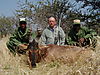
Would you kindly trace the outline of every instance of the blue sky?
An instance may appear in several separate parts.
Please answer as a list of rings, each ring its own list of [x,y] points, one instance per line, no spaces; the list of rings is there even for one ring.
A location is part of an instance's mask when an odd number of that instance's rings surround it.
[[[6,16],[13,16],[14,14],[12,13],[16,10],[15,9],[19,8],[16,6],[18,6],[17,1],[19,0],[0,0],[0,17],[1,15]],[[35,2],[40,0],[27,0],[30,1],[32,1]],[[23,1],[25,0],[21,0]]]
[[[18,4],[17,4],[19,0],[5,0],[0,0],[0,17],[1,15],[6,16],[13,16],[15,14],[12,14],[16,11],[14,10],[18,8]],[[77,9],[81,7],[81,5],[82,5],[85,3],[81,2],[76,3],[76,6],[74,8],[78,7],[77,8]],[[87,7],[84,9],[79,10],[83,12],[81,13],[89,13],[85,10],[91,7],[88,7],[90,6]],[[33,1],[31,2],[36,3],[36,1],[44,1],[42,0],[27,0],[29,1]],[[69,0],[70,4],[71,3],[76,1],[74,0]],[[24,0],[20,0],[21,1],[26,1]],[[52,0],[48,0],[50,1]],[[71,1],[72,2],[70,2],[70,1]],[[82,4],[82,3],[83,3],[83,4]]]
[[[0,0],[0,15],[8,16],[12,16],[13,14],[13,13],[17,7],[17,0]]]

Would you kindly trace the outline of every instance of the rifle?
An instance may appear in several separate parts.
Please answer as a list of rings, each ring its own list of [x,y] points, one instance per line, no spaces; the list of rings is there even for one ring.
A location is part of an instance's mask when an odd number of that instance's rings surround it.
[[[65,0],[64,0],[60,7],[59,16],[60,14],[58,24],[58,45],[60,45],[60,30],[59,32],[61,21],[62,17],[65,10],[64,8],[66,3],[68,2]]]
[[[60,16],[58,26],[58,45],[60,45],[60,30],[59,32],[60,28],[61,20],[63,13],[61,13]]]

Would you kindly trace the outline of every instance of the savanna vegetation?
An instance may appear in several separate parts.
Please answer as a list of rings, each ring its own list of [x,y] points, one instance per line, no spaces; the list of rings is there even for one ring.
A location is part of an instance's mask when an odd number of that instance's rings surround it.
[[[70,56],[68,60],[67,58],[67,61],[69,61],[68,63],[62,63],[55,60],[56,61],[48,62],[43,62],[37,63],[37,67],[30,70],[29,66],[27,62],[27,56],[25,55],[17,55],[14,57],[9,51],[6,46],[6,41],[7,43],[8,38],[3,38],[0,42],[0,75],[100,75],[100,37],[96,38],[98,39],[98,41],[95,49],[93,53],[92,51],[92,55],[91,52],[86,53],[85,55],[83,52],[82,56],[80,53],[81,56],[82,57],[75,62],[73,63],[70,62],[70,58]],[[91,49],[87,49],[89,50],[91,51]],[[75,55],[71,54],[72,55],[74,56]],[[61,56],[65,57],[63,55]],[[58,59],[59,61],[61,60],[59,59]],[[65,59],[64,61],[64,62],[66,61]],[[71,57],[72,58],[73,58],[75,57]],[[61,61],[63,62],[62,59]],[[70,55],[69,53],[68,55]],[[66,58],[62,58],[64,59]]]
[[[83,62],[82,59],[79,60],[72,64],[71,63],[67,64],[63,64],[56,61],[48,63],[42,62],[43,63],[38,63],[36,68],[30,70],[28,65],[27,62],[27,57],[23,55],[19,56],[20,55],[16,55],[15,58],[9,51],[6,46],[6,42],[7,42],[9,36],[6,35],[10,35],[13,32],[16,27],[18,27],[18,22],[20,17],[24,17],[26,18],[29,25],[27,26],[32,27],[33,30],[36,30],[37,26],[44,28],[47,26],[47,21],[48,17],[53,16],[55,16],[57,19],[58,23],[64,30],[66,34],[67,34],[70,28],[71,26],[72,28],[72,23],[74,19],[79,19],[82,21],[82,25],[84,25],[95,30],[98,34],[99,36],[100,34],[100,1],[98,0],[41,0],[36,3],[25,0],[24,1],[20,0],[18,2],[18,9],[16,9],[14,13],[15,15],[16,16],[8,17],[4,16],[0,16],[0,75],[100,75],[100,39],[98,36],[97,39],[98,39],[95,50],[94,49],[95,54],[88,58]],[[2,41],[1,39],[2,37]]]

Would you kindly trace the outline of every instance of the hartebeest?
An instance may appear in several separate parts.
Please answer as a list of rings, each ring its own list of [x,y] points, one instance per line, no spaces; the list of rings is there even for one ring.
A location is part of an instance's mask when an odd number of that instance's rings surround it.
[[[96,53],[90,49],[82,48],[84,47],[80,48],[82,47],[72,46],[67,45],[65,46],[52,45],[42,46],[38,46],[38,44],[34,41],[29,45],[28,50],[29,48],[29,52],[30,66],[33,67],[34,67],[34,64],[36,67],[36,63],[43,61],[47,62],[56,61],[54,60],[64,63],[73,63],[82,57],[82,59],[86,59],[90,57],[94,54]]]

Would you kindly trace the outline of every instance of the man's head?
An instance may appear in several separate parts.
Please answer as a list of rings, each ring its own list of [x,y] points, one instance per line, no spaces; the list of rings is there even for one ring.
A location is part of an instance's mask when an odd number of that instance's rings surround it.
[[[41,37],[42,32],[42,28],[39,28],[38,26],[37,31],[37,35],[39,36],[40,35]]]
[[[52,29],[56,24],[56,19],[53,17],[51,17],[48,19],[49,25]]]
[[[75,19],[74,21],[73,19],[73,26],[74,30],[78,32],[80,28],[80,20],[79,19]]]
[[[27,25],[25,18],[20,18],[19,20],[19,24],[22,29],[25,29],[26,27],[26,23]]]

